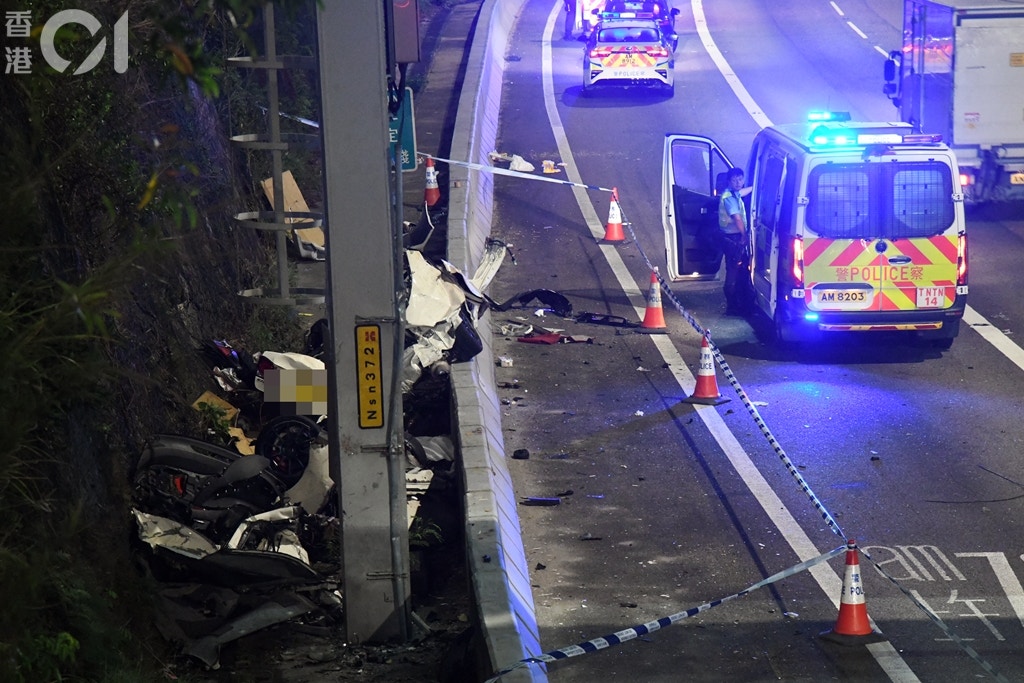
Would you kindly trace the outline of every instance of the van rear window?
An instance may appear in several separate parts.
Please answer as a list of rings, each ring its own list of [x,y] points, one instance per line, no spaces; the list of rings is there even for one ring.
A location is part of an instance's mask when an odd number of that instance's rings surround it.
[[[954,223],[951,169],[944,163],[932,161],[916,162],[887,162],[824,164],[812,169],[808,179],[807,226],[820,236],[838,239],[893,239],[934,236],[942,233]]]

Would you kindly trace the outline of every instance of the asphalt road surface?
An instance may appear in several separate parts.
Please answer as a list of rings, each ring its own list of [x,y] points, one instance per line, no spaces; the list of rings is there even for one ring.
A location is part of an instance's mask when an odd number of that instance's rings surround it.
[[[494,355],[508,359],[497,371],[507,454],[524,448],[530,456],[509,462],[518,497],[556,498],[558,504],[519,507],[544,648],[553,651],[675,614],[675,625],[549,666],[551,681],[639,680],[646,681],[942,681],[1024,679],[1021,508],[1024,504],[1022,357],[1015,335],[1023,317],[1024,207],[1016,203],[970,210],[970,312],[952,349],[941,353],[899,337],[841,338],[820,347],[783,350],[760,341],[757,319],[725,318],[720,281],[674,283],[662,299],[668,331],[660,335],[537,312],[543,305],[494,315],[496,331],[503,322],[554,329],[585,340],[551,345],[520,343],[521,327],[511,327],[495,341]],[[618,190],[628,235],[625,244],[600,244],[609,210],[608,192],[497,176],[495,236],[510,242],[517,264],[506,263],[488,292],[497,300],[540,287],[565,295],[574,310],[638,321],[644,316],[652,266],[666,267],[660,207],[662,140],[669,131],[712,136],[739,165],[760,125],[801,120],[810,109],[850,110],[855,119],[893,120],[896,112],[881,92],[883,52],[899,44],[899,3],[857,0],[679,0],[675,97],[622,91],[582,98],[582,42],[562,40],[560,2],[531,0],[519,20],[507,76],[498,151],[521,155],[540,169],[543,159],[559,164],[555,177]],[[837,625],[845,553],[735,598],[764,579],[845,545],[856,538],[867,611],[885,640],[841,646],[818,636]],[[716,406],[687,404],[701,355],[699,334],[675,304],[710,332],[737,383],[735,388],[717,365],[715,382],[729,402]]]

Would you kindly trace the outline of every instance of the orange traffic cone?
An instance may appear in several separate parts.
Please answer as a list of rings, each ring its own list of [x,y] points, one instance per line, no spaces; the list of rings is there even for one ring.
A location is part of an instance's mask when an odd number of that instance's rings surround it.
[[[661,300],[660,285],[657,266],[651,272],[650,287],[644,317],[639,329],[640,332],[647,333],[663,333],[667,330]]]
[[[716,405],[730,401],[719,393],[715,371],[714,360],[708,341],[707,334],[702,340],[700,359],[696,380],[695,392],[683,401],[687,403],[711,405]]]
[[[847,546],[844,577],[838,617],[834,628],[821,634],[823,638],[845,645],[854,645],[880,641],[885,639],[873,630],[866,608],[865,596],[861,583],[861,577],[856,540],[848,539]]]
[[[426,176],[425,190],[424,197],[426,206],[433,206],[440,200],[440,192],[433,158],[427,157],[425,170]]]
[[[617,188],[612,188],[612,193],[610,203],[608,220],[606,226],[606,232],[603,238],[605,242],[621,242],[625,240],[623,230],[621,212],[618,201]]]

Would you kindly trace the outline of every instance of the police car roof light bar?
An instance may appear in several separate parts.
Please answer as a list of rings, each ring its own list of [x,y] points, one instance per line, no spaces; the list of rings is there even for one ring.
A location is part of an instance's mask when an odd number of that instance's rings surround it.
[[[815,110],[808,113],[807,122],[824,122],[828,121],[835,122],[851,121],[850,113],[846,111],[839,111]]]

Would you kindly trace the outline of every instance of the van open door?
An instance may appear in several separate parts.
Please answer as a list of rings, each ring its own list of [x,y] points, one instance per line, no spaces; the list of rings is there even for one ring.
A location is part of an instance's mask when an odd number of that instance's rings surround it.
[[[665,139],[663,161],[662,202],[663,229],[665,234],[668,276],[671,281],[715,279],[723,259],[718,236],[718,195],[725,187],[725,174],[733,165],[714,141],[704,137],[681,134],[668,134]]]

